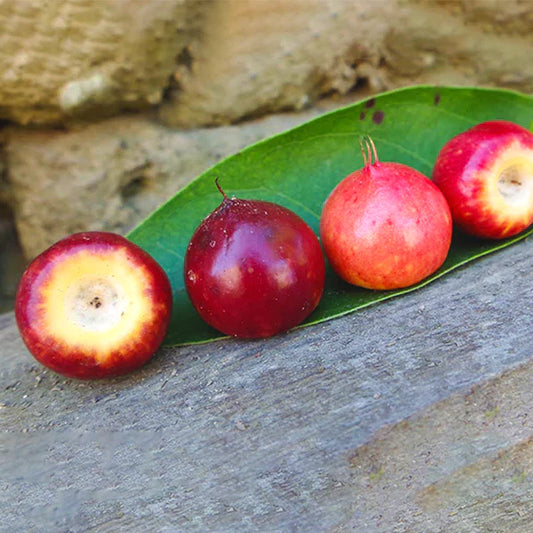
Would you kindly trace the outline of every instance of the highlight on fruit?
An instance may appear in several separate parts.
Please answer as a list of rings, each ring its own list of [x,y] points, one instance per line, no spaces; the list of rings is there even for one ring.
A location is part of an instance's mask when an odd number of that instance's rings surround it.
[[[288,209],[272,202],[241,199],[227,196],[217,180],[216,185],[223,197],[221,204],[201,222],[192,236],[186,252],[184,264],[184,279],[187,292],[194,307],[206,323],[227,335],[244,338],[265,338],[287,330],[302,323],[317,306],[323,293],[325,278],[325,261],[317,236],[304,220]]]
[[[122,236],[107,232],[83,232],[64,238],[36,257],[24,272],[17,291],[15,311],[17,324],[22,338],[28,349],[39,362],[63,376],[81,379],[93,379],[117,376],[133,371],[146,363],[158,349],[167,331],[172,309],[172,296],[170,284],[165,272],[149,254]]]
[[[326,255],[333,269],[341,278],[349,283],[369,289],[387,290],[408,287],[421,281],[436,271],[445,261],[451,244],[452,220],[448,203],[438,187],[428,178],[413,168],[400,163],[379,161],[375,145],[370,137],[365,137],[360,142],[364,166],[345,177],[334,189],[325,201],[320,220],[320,234]]]

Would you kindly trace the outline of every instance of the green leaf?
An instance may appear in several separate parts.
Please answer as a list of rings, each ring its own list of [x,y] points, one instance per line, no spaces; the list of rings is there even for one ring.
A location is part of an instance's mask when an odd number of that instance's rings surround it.
[[[486,89],[418,86],[385,93],[322,116],[298,127],[260,142],[224,160],[200,176],[157,210],[129,234],[129,238],[150,253],[164,268],[172,283],[174,295],[174,312],[165,344],[170,345],[206,342],[223,336],[203,322],[190,303],[185,290],[182,271],[185,251],[193,232],[202,219],[220,204],[222,198],[213,181],[218,176],[227,194],[243,198],[268,200],[284,205],[304,218],[317,233],[322,204],[334,186],[348,174],[363,165],[358,141],[361,135],[368,134],[374,140],[381,161],[395,161],[410,165],[430,177],[435,159],[441,147],[449,138],[485,120],[504,119],[529,127],[533,118],[533,98],[511,91]],[[304,324],[308,325],[330,319],[417,288],[470,261],[513,243],[533,232],[533,227],[520,235],[504,241],[490,242],[455,235],[448,258],[440,270],[416,286],[396,291],[372,291],[349,286],[328,270],[325,292],[319,306]]]

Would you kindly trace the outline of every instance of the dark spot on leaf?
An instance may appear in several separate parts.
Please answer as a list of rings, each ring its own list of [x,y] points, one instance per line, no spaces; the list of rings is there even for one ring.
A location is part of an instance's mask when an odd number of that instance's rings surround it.
[[[434,104],[435,106],[439,104],[441,97],[442,96],[438,93],[436,93],[434,97]]]
[[[365,118],[366,114],[363,112],[361,112],[359,117],[361,121],[362,120]]]
[[[383,111],[375,111],[372,116],[372,120],[375,124],[380,125],[383,121],[385,115]]]
[[[370,108],[374,107],[375,103],[376,103],[376,99],[374,98],[372,98],[366,102],[365,105],[366,108]]]

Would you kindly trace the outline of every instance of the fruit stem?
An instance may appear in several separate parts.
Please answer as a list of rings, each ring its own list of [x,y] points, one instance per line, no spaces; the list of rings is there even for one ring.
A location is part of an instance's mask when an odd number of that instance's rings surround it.
[[[376,148],[374,143],[372,139],[369,135],[365,135],[358,140],[360,145],[363,158],[364,166],[372,165],[378,163],[379,161]]]
[[[222,188],[219,182],[219,177],[216,177],[215,180],[215,184],[217,188],[222,195],[224,200],[228,200],[228,197]]]

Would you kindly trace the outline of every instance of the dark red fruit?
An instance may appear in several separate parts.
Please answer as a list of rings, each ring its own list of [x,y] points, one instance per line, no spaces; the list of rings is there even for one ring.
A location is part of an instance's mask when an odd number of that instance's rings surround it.
[[[222,203],[198,227],[192,237],[186,253],[184,271],[186,289],[194,306],[204,320],[219,331],[232,336],[247,338],[261,338],[268,337],[289,329],[301,323],[317,306],[323,291],[325,276],[325,261],[316,235],[302,219],[286,208],[266,201],[248,200],[227,197],[219,187],[224,197]]]

